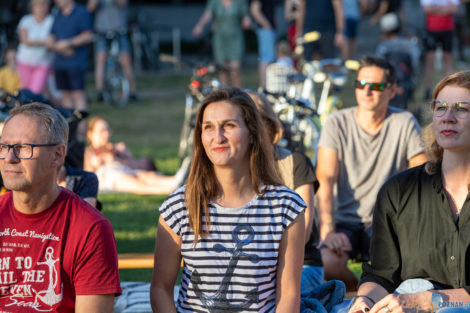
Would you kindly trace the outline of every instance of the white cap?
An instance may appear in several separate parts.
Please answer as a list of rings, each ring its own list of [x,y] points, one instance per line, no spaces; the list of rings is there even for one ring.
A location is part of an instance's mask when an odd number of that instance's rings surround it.
[[[380,20],[380,27],[382,32],[390,32],[397,31],[399,28],[399,21],[398,16],[394,13],[386,13]]]

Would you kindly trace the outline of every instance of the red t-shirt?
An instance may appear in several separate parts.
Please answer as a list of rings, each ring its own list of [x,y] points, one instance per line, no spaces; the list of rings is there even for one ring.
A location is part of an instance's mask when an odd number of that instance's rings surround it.
[[[63,188],[59,196],[49,208],[38,214],[22,214],[13,207],[12,193],[9,192],[0,197],[0,313],[11,312],[75,312],[75,295],[121,294],[119,278],[116,245],[111,224],[101,213],[67,189]]]

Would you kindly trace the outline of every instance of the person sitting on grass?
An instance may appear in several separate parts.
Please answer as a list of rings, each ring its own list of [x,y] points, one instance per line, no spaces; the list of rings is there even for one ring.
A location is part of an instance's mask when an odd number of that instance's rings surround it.
[[[470,122],[470,71],[463,71],[446,76],[435,87],[431,106],[433,121],[424,131],[427,155],[430,161],[425,164],[408,170],[393,177],[383,185],[379,193],[374,210],[371,246],[371,264],[363,264],[363,273],[356,299],[349,310],[350,313],[388,313],[407,312],[407,308],[419,311],[441,312],[456,311],[469,312],[468,307],[464,307],[470,300]],[[452,305],[457,307],[445,308]]]
[[[185,159],[175,176],[168,176],[162,175],[155,171],[155,167],[150,160],[143,158],[134,158],[123,142],[114,144],[109,141],[111,132],[109,125],[102,117],[94,117],[88,122],[87,137],[89,146],[85,149],[84,162],[84,170],[93,172],[98,176],[100,192],[123,192],[139,194],[168,194],[174,190],[182,184],[185,178],[190,162],[189,158]]]
[[[195,126],[193,161],[187,184],[171,194],[161,206],[156,241],[154,268],[150,292],[152,308],[156,312],[298,312],[300,308],[300,285],[305,231],[304,210],[306,205],[299,195],[282,185],[275,165],[273,149],[257,109],[249,95],[239,89],[218,89],[206,96],[198,110]],[[173,297],[173,290],[180,268],[181,258],[184,262],[181,286],[176,306]]]

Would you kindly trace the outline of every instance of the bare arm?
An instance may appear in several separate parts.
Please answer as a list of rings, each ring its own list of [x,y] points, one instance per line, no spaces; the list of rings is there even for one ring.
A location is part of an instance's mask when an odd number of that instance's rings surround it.
[[[409,168],[415,167],[420,165],[426,162],[427,160],[427,159],[424,153],[420,153],[420,154],[414,156],[408,160],[409,166]]]
[[[279,249],[276,288],[276,313],[282,312],[291,313],[299,312],[300,306],[300,283],[303,260],[304,260],[304,228],[305,220],[303,211],[297,217],[289,226],[285,231],[282,237]]]
[[[387,306],[391,312],[403,312],[409,307],[419,305],[416,308],[417,311],[427,311],[434,312],[438,309],[432,301],[432,293],[438,292],[442,297],[443,301],[468,303],[470,296],[463,288],[458,289],[454,289],[440,290],[436,291],[432,290],[410,294],[390,294],[386,296],[374,305],[369,313],[385,312]]]
[[[320,185],[317,192],[321,240],[325,239],[326,235],[334,230],[333,211],[333,188],[337,181],[338,177],[339,163],[337,153],[334,149],[323,147],[319,147],[318,152],[318,158],[317,162],[316,175]]]
[[[320,236],[323,243],[330,249],[340,254],[343,250],[349,251],[351,247],[349,240],[345,234],[341,233],[336,233],[334,230],[334,224],[333,213],[334,205],[333,190],[338,178],[339,164],[337,152],[333,149],[325,147],[319,147],[318,154],[317,169],[316,173],[320,186],[317,193],[318,199],[318,205],[320,225]]]
[[[261,8],[262,5],[260,1],[252,1],[250,7],[250,12],[253,18],[262,28],[266,29],[270,29],[273,27],[263,14]]]
[[[375,25],[376,25],[382,16],[387,12],[388,8],[389,5],[388,0],[382,0],[380,3],[378,8],[376,12],[370,19],[370,24],[374,26]]]
[[[298,37],[302,35],[303,33],[303,24],[304,26],[306,4],[305,1],[307,0],[300,0],[299,3],[298,10],[298,14],[296,20],[296,37]]]
[[[357,292],[357,295],[353,304],[349,309],[349,313],[361,313],[369,311],[374,305],[376,303],[389,294],[381,285],[373,282],[366,282],[361,284]],[[359,297],[361,296],[368,296],[366,297]],[[374,302],[370,301],[371,298]]]
[[[192,36],[198,37],[201,35],[204,28],[207,23],[209,23],[212,18],[213,15],[211,11],[207,10],[205,10],[201,17],[193,29],[192,34],[194,35]]]
[[[295,191],[297,192],[307,205],[307,207],[305,210],[305,242],[308,242],[312,229],[314,221],[315,214],[314,213],[315,208],[314,207],[314,193],[313,184],[306,184],[298,187]]]
[[[344,42],[344,38],[343,34],[344,30],[344,16],[342,0],[332,0],[333,9],[334,9],[335,18],[336,32],[334,40],[337,47],[341,47],[342,46]]]
[[[23,28],[21,28],[18,33],[19,39],[22,44],[29,46],[45,46],[46,42],[46,40],[33,40],[35,41],[28,40],[27,36],[28,32],[27,29]]]
[[[160,217],[158,226],[154,259],[154,266],[150,290],[150,299],[153,311],[154,312],[176,313],[173,297],[173,292],[181,261],[181,246],[182,240],[178,235],[174,233],[164,220]]]
[[[96,313],[112,313],[113,311],[114,299],[114,295],[110,294],[104,295],[76,295],[75,313],[87,313],[91,312]]]

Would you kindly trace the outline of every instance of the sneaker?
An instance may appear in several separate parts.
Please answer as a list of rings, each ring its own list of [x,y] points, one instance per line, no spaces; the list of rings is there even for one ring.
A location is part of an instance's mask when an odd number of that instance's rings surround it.
[[[131,93],[129,96],[129,101],[134,102],[139,102],[140,99],[139,98],[136,93]]]

